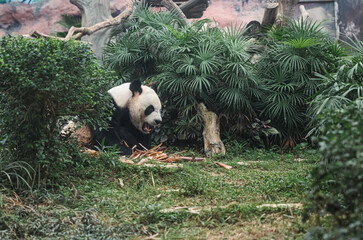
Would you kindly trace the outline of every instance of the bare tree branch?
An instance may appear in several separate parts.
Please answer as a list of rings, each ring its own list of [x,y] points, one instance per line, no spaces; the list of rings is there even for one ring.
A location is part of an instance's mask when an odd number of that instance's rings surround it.
[[[123,21],[130,17],[133,12],[133,4],[131,0],[129,0],[126,6],[126,9],[116,17],[96,24],[92,26],[88,27],[76,27],[72,26],[68,32],[67,37],[66,35],[65,40],[68,40],[72,38],[78,39],[86,35],[90,35],[100,30],[113,26],[119,25]],[[177,13],[178,18],[179,18],[185,23],[187,22],[187,18],[181,9],[171,0],[161,0],[161,4],[170,11],[173,10]],[[71,2],[82,10],[85,7],[81,4],[87,2],[87,0],[83,0],[82,3],[78,1],[74,0]],[[194,2],[198,2],[200,0],[191,0]]]
[[[116,17],[96,24],[90,27],[76,27],[72,26],[68,32],[67,37],[66,35],[65,40],[68,40],[72,38],[72,37],[76,39],[80,38],[85,35],[90,35],[102,29],[112,26],[118,25],[132,14],[133,10],[133,8],[131,0],[127,3],[125,10]]]
[[[187,19],[185,15],[182,10],[178,7],[176,3],[175,3],[171,0],[162,0],[161,3],[162,5],[170,11],[174,9],[179,19],[185,24],[187,23]]]

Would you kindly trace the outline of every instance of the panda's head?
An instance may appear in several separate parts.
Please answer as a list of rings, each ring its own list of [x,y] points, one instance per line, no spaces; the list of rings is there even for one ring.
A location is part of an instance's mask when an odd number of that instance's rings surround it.
[[[159,98],[155,90],[147,86],[141,85],[141,81],[134,81],[131,83],[125,83],[119,86],[113,88],[108,91],[114,100],[117,106],[121,108],[128,108],[129,110],[131,123],[141,132],[145,134],[149,134],[152,129],[162,121],[161,114],[161,103]]]

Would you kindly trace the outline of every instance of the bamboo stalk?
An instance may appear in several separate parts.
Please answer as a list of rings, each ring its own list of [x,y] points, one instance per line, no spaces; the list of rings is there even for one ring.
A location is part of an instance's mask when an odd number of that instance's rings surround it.
[[[206,160],[205,158],[197,157],[184,157],[180,156],[179,158],[184,161],[199,162],[205,161]]]

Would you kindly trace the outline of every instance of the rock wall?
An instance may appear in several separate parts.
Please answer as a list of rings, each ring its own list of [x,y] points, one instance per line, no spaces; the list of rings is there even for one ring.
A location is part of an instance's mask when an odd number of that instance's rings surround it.
[[[13,2],[4,4],[0,4],[0,36],[9,33],[26,34],[34,29],[44,33],[49,34],[61,30],[65,30],[59,25],[55,23],[61,20],[62,14],[78,14],[78,9],[67,1],[57,0],[52,0],[50,1],[39,1],[29,4],[26,2]]]
[[[0,36],[7,34],[26,34],[34,30],[47,34],[53,34],[58,31],[66,31],[58,22],[62,20],[62,15],[66,14],[75,15],[80,15],[78,8],[73,5],[67,0],[0,0]],[[261,22],[264,10],[263,5],[264,0],[211,0],[208,8],[204,13],[203,18],[208,18],[214,20],[222,27],[233,24],[246,24],[254,19]],[[337,0],[338,12],[338,20],[340,36],[342,38],[355,34],[363,41],[363,0]],[[125,0],[110,0],[112,12],[115,14],[121,11],[125,4]],[[321,12],[331,17],[335,14],[328,12],[329,8],[319,9],[308,9],[310,3],[306,3],[307,10],[314,14],[314,11],[319,12],[316,17],[322,16]],[[332,2],[321,1],[323,5],[335,4]],[[315,5],[320,3],[314,3]]]
[[[219,26],[223,27],[233,25],[244,25],[249,23],[250,21],[255,20],[261,23],[263,16],[264,12],[264,8],[263,4],[264,0],[212,0],[209,6],[205,12],[202,18],[207,18],[213,20],[217,22]]]
[[[7,3],[3,3],[6,1],[0,1],[0,36],[7,34],[27,34],[34,30],[47,34],[52,34],[59,31],[65,31],[65,28],[56,23],[62,20],[62,15],[66,14],[73,15],[80,15],[79,9],[67,0],[27,0],[11,1],[7,0]],[[111,8],[114,13],[122,10],[125,0],[111,0]]]

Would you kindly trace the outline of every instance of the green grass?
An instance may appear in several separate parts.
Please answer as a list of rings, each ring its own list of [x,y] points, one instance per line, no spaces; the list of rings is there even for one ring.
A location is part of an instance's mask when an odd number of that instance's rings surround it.
[[[268,207],[258,208],[260,204],[275,203],[301,203],[307,187],[307,177],[311,168],[318,160],[319,156],[315,151],[302,149],[295,152],[282,154],[272,151],[257,149],[246,149],[241,152],[212,158],[200,163],[183,163],[182,169],[167,169],[159,167],[144,167],[127,165],[111,159],[112,153],[99,159],[92,158],[88,166],[78,167],[65,174],[61,182],[51,190],[38,190],[26,197],[17,197],[14,193],[4,189],[0,197],[1,214],[0,219],[0,238],[49,239],[141,239],[152,237],[160,239],[302,239],[309,226],[301,221],[302,209],[272,208]],[[230,171],[216,165],[216,161],[233,166]]]

